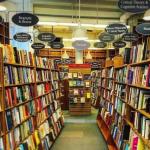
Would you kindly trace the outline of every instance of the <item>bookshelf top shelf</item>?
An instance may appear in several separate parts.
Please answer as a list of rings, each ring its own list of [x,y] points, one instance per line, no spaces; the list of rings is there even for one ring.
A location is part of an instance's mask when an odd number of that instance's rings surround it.
[[[124,64],[124,65],[117,67],[113,67],[116,69],[121,69],[128,66],[128,64]]]
[[[19,67],[25,67],[30,68],[34,68],[34,66],[26,65],[14,63],[6,63],[5,61],[4,65],[9,65]]]
[[[145,60],[141,62],[135,63],[130,64],[130,66],[137,66],[141,65],[148,64],[150,63],[150,59],[146,60]]]

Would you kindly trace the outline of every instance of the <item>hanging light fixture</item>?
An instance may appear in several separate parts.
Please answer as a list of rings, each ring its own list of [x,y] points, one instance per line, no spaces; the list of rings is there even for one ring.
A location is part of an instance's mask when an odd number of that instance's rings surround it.
[[[81,24],[80,15],[80,0],[79,1],[79,17],[78,26],[75,31],[74,31],[72,36],[73,36],[72,40],[73,38],[73,41],[80,40],[87,40],[88,38],[86,32],[87,31],[83,28],[82,28]]]
[[[66,50],[65,50],[61,57],[63,58],[61,59],[69,59],[69,55],[67,54]]]
[[[144,20],[149,21],[150,19],[150,9],[148,9],[145,13],[143,18]]]
[[[89,59],[87,60],[92,59],[92,55],[91,54],[89,50],[86,56],[86,59]]]

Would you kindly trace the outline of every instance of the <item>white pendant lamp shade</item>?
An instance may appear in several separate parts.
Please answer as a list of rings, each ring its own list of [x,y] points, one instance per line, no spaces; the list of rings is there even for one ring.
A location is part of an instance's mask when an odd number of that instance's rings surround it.
[[[143,19],[146,20],[150,20],[150,9],[148,9],[145,13]]]
[[[86,59],[92,59],[92,56],[89,50],[86,56]]]
[[[62,54],[62,59],[69,59],[69,55],[67,54],[66,49],[63,55]]]
[[[80,40],[88,40],[87,33],[86,35],[86,31],[83,27],[82,29],[80,25],[79,27],[76,28],[74,32],[73,30],[73,36],[72,34],[73,39],[72,37],[73,41]]]
[[[0,11],[6,11],[8,9],[4,6],[0,5]]]

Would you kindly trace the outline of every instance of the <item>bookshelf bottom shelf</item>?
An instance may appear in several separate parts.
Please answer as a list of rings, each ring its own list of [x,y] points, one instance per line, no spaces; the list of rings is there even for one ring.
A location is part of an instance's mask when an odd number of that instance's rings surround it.
[[[98,119],[97,120],[97,124],[99,128],[102,133],[103,136],[107,144],[109,150],[118,150],[118,149],[114,141],[108,128],[105,124],[105,122],[101,119],[102,120]]]
[[[61,134],[64,127],[63,125],[59,133],[56,138],[53,142],[50,148],[51,149],[55,143],[57,139],[60,135]]]

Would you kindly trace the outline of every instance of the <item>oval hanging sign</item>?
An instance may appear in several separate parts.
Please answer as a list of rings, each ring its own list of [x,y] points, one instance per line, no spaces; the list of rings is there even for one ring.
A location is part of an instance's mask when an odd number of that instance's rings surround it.
[[[42,43],[35,43],[31,45],[32,48],[36,50],[40,49],[44,49],[45,47],[46,46]]]
[[[106,32],[108,32],[110,34],[118,35],[119,34],[126,33],[128,31],[127,26],[123,24],[115,23],[116,24],[111,24],[106,27]]]
[[[64,44],[59,42],[53,42],[55,43],[51,43],[50,45],[52,49],[62,49],[64,46]]]
[[[123,10],[124,11],[132,13],[139,13],[143,12],[148,9],[150,8],[150,1],[148,0],[119,0],[118,4],[119,8]]]
[[[99,39],[103,42],[109,42],[113,41],[115,37],[114,36],[114,35],[107,33],[102,33],[101,35],[100,33]]]
[[[136,32],[139,32],[137,33],[147,36],[145,35],[150,35],[150,23],[141,23],[143,24],[139,24],[136,28]]]
[[[113,46],[116,48],[122,48],[126,46],[126,43],[122,41],[117,41],[113,43]]]
[[[138,37],[139,38],[137,34],[131,33],[127,33],[123,35],[123,40],[129,42],[133,42],[138,41]]]
[[[94,42],[94,47],[99,48],[104,48],[108,45],[106,43],[102,42],[96,42],[95,44]]]
[[[31,35],[30,34],[21,32],[22,33],[19,33],[15,34],[13,38],[15,38],[13,39],[19,42],[29,42],[27,41],[31,40]]]
[[[38,23],[39,19],[36,15],[29,13],[17,13],[19,14],[15,14],[12,18],[13,23],[17,24],[16,25],[25,27],[32,26],[36,25]]]
[[[51,42],[55,40],[55,38],[56,38],[54,34],[45,32],[46,33],[42,33],[38,35],[38,39],[41,41],[47,42]]]
[[[78,41],[74,41],[72,44],[73,47],[78,50],[84,50],[89,48],[90,47],[90,43],[86,41],[82,40],[76,40]]]

